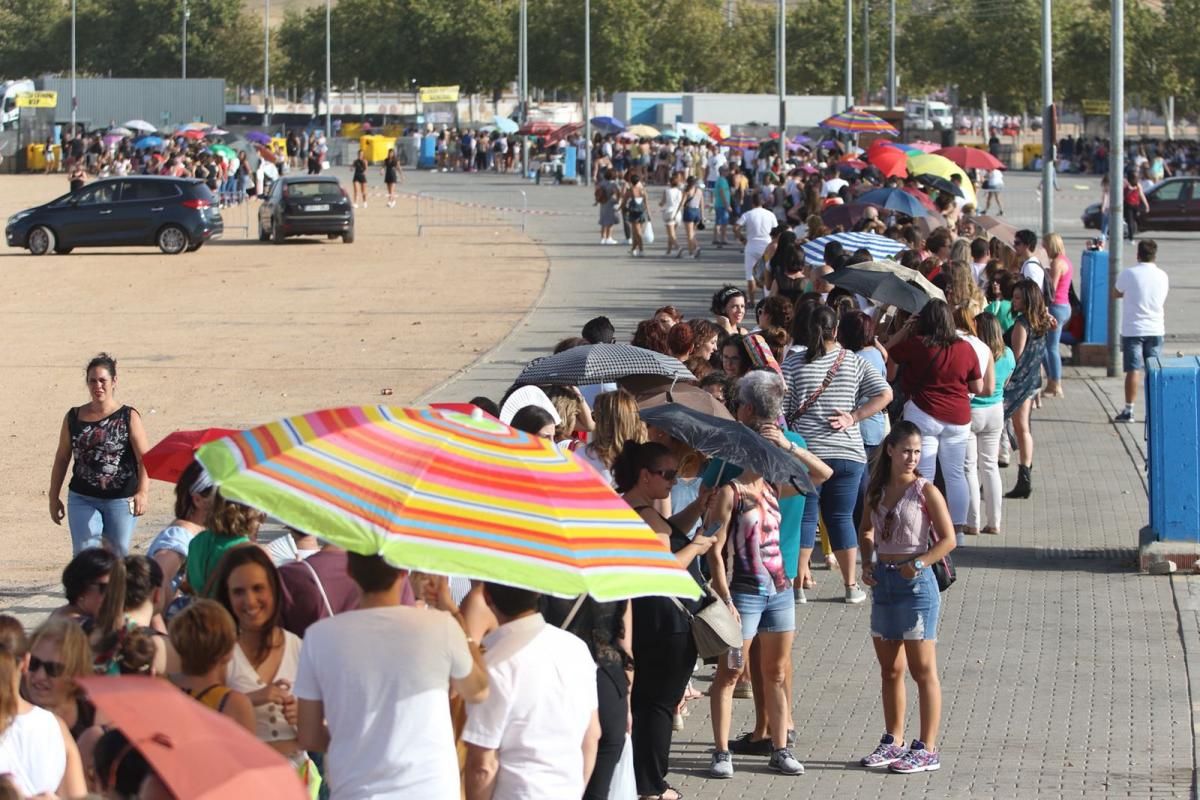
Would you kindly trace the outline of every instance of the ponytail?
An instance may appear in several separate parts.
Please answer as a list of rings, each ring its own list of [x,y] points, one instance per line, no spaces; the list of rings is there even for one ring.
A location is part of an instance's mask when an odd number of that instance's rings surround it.
[[[808,319],[805,342],[807,349],[805,355],[806,361],[810,363],[827,354],[826,342],[834,340],[837,326],[837,316],[833,309],[826,306],[819,306],[813,310]]]
[[[115,632],[123,625],[125,609],[127,571],[124,560],[119,558],[113,564],[103,601],[97,615],[96,624],[93,630],[96,637],[95,641],[102,639]]]
[[[30,649],[21,623],[12,616],[2,615],[0,619],[0,734],[6,732],[13,722],[19,710],[19,695],[13,688],[19,674],[22,661]]]

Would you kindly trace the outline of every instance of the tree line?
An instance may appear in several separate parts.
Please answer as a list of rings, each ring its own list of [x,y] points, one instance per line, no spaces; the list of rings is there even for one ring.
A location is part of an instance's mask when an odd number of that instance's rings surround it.
[[[773,3],[737,2],[730,19],[725,0],[591,0],[592,87],[596,90],[774,92],[776,13]],[[464,92],[497,95],[516,79],[518,0],[337,0],[331,15],[333,84],[403,90],[419,85],[459,84]],[[1002,113],[1036,112],[1040,106],[1040,0],[897,0],[897,66],[902,96],[951,90],[960,104],[977,108],[985,91],[991,108]],[[77,57],[79,74],[121,77],[173,77],[180,73],[183,4],[174,0],[77,0]],[[1126,90],[1130,103],[1155,108],[1166,96],[1175,95],[1180,114],[1196,113],[1200,78],[1200,52],[1189,36],[1200,13],[1200,0],[1166,0],[1157,8],[1132,0],[1126,4]],[[263,72],[263,20],[237,0],[192,0],[188,25],[188,77],[221,77],[233,84],[259,86]],[[1068,105],[1109,97],[1109,0],[1058,0],[1053,5],[1056,99]],[[787,0],[787,89],[790,94],[842,94],[846,9],[843,0]],[[8,0],[0,6],[0,74],[11,79],[69,70],[70,6],[33,0]],[[583,0],[528,0],[529,86],[578,98],[583,86]],[[319,92],[324,82],[325,12],[322,5],[288,15],[272,36],[272,84]],[[855,86],[859,96],[866,87],[878,101],[885,87],[888,50],[888,0],[854,0]],[[869,39],[869,64],[864,61],[864,39]]]

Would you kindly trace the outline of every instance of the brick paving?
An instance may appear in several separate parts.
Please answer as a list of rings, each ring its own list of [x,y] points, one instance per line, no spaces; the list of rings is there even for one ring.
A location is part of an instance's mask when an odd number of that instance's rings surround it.
[[[877,670],[868,635],[869,608],[839,603],[840,581],[828,571],[815,571],[818,587],[797,613],[794,716],[799,730],[795,754],[808,767],[805,776],[785,777],[767,771],[764,758],[735,757],[735,778],[721,782],[706,777],[712,734],[706,698],[691,702],[685,730],[675,736],[671,782],[690,798],[727,799],[826,797],[974,798],[1195,797],[1194,681],[1200,690],[1200,576],[1149,577],[1135,572],[1137,535],[1148,519],[1142,426],[1115,426],[1108,421],[1120,396],[1120,379],[1105,379],[1101,370],[1068,370],[1065,399],[1049,400],[1035,414],[1035,492],[1028,501],[1004,501],[1004,535],[972,538],[955,553],[961,578],[943,597],[938,657],[944,697],[941,771],[906,777],[860,769],[856,760],[872,749],[883,729]],[[707,296],[719,282],[740,280],[740,256],[707,249],[701,261],[629,259],[620,247],[598,248],[590,214],[530,217],[529,234],[545,248],[553,266],[540,306],[500,345],[469,370],[430,393],[429,399],[465,399],[481,392],[498,397],[519,367],[594,316],[607,312],[623,336],[660,304],[671,300],[689,316],[706,313]],[[410,183],[453,199],[511,196],[518,187],[484,177],[410,175]],[[32,624],[57,603],[52,588],[25,588],[0,593],[0,605]],[[589,210],[590,190],[561,187],[529,188],[530,208]],[[1031,191],[1036,179],[1014,174],[1004,200],[1019,218],[1031,204],[1013,199]],[[734,708],[733,734],[751,727],[752,703],[739,699]],[[909,681],[908,728],[917,729],[916,690]],[[706,690],[711,667],[697,673],[696,687]],[[1078,239],[1084,235],[1077,222],[1063,227]],[[1060,200],[1060,219],[1078,213]],[[1015,468],[1003,471],[1006,489],[1015,481]]]

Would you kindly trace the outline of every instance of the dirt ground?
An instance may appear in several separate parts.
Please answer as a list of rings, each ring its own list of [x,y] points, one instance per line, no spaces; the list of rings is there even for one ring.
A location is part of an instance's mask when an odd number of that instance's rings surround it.
[[[174,430],[218,426],[239,427],[320,408],[370,403],[406,404],[480,357],[504,337],[537,299],[549,267],[542,250],[513,228],[478,228],[459,233],[443,229],[417,237],[412,200],[388,210],[381,198],[373,198],[369,209],[357,211],[355,244],[313,238],[276,245],[257,242],[255,207],[225,211],[226,237],[194,253],[166,257],[153,248],[82,249],[66,256],[33,257],[14,248],[0,251],[1,307],[7,356],[0,417],[0,593],[54,582],[71,554],[69,531],[49,520],[47,488],[60,425],[68,407],[88,402],[83,370],[90,357],[103,350],[118,358],[117,400],[140,409],[151,444]],[[63,176],[0,176],[0,219],[67,191]],[[134,549],[142,548],[172,518],[172,486],[152,480],[150,511],[138,524]],[[229,227],[249,221],[251,238]]]

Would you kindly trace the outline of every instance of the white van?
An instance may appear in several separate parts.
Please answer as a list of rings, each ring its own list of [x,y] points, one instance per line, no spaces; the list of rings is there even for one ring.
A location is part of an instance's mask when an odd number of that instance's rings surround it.
[[[0,107],[0,130],[16,128],[21,110],[16,106],[17,94],[36,91],[32,80],[13,80],[3,82],[0,86],[3,91]]]
[[[905,123],[907,127],[920,130],[949,129],[953,127],[953,118],[950,106],[943,102],[931,100],[909,100],[905,106]]]

